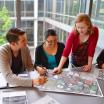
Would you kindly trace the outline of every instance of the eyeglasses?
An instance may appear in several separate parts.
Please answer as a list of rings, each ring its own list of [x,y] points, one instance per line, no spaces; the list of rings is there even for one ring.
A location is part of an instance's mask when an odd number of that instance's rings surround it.
[[[49,40],[51,41],[45,40],[49,43],[47,44],[52,44],[57,43],[57,39],[53,40]]]

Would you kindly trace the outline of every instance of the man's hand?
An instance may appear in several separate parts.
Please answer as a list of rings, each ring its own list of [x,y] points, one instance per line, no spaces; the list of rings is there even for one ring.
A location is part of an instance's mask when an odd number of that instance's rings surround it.
[[[43,76],[40,76],[36,79],[31,80],[33,81],[33,86],[36,85],[43,85],[47,80],[47,78]]]

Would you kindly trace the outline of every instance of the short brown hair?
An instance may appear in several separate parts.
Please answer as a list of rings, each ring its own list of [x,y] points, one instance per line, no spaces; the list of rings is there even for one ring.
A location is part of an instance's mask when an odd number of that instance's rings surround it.
[[[7,32],[6,37],[6,38],[9,43],[14,42],[16,42],[20,39],[18,37],[25,34],[25,31],[22,30],[18,28],[12,28]]]

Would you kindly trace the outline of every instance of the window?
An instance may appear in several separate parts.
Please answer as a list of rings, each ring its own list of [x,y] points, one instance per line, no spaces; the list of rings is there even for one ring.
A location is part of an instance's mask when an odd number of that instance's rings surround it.
[[[38,0],[38,15],[39,17],[43,17],[44,15],[43,16],[44,10],[44,0]]]
[[[33,39],[34,35],[34,32],[33,34],[34,30],[34,22],[33,21],[29,21],[25,20],[26,21],[22,21],[21,24],[21,28],[23,28],[26,32],[28,40],[28,44],[31,46],[35,45],[34,44],[34,37]]]
[[[94,24],[99,27],[99,35],[100,33],[97,45],[101,48],[104,48],[104,46],[102,45],[104,38],[104,0],[93,0],[92,13],[92,17],[91,17]]]
[[[26,1],[28,0],[24,1],[26,0],[22,1],[21,2],[21,9],[22,11],[21,12],[22,16],[26,16],[29,17],[34,16],[34,1],[32,0]]]

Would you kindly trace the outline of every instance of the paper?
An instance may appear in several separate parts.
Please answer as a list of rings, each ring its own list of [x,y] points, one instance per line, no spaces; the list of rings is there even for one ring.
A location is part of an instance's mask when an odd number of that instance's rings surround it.
[[[51,97],[47,95],[46,96],[31,104],[62,104],[60,103]]]
[[[0,89],[0,104],[2,104],[2,91]]]
[[[28,73],[24,73],[22,74],[18,74],[19,77],[28,78],[29,77]]]
[[[14,91],[16,92],[12,91],[14,92],[2,92],[2,103],[5,104],[27,104],[27,100],[26,93],[25,91]]]
[[[37,71],[31,71],[29,74],[31,79],[39,78],[38,77],[39,75]]]
[[[6,88],[7,87],[7,83],[5,79],[2,74],[1,72],[0,74],[0,88]]]

